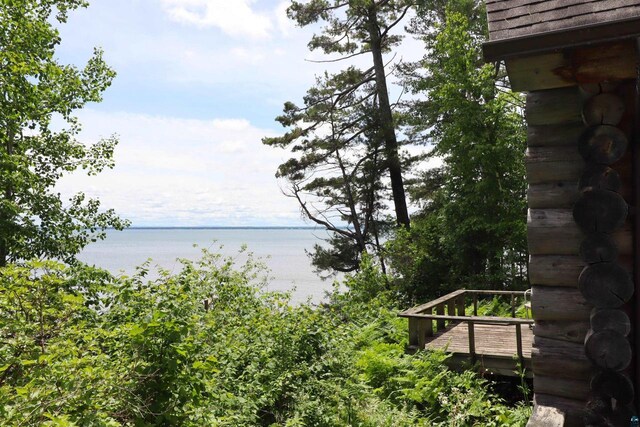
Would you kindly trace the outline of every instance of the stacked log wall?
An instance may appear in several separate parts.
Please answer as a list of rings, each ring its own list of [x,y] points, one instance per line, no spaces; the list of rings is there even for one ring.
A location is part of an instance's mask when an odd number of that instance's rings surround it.
[[[591,308],[578,290],[578,277],[584,265],[578,256],[580,241],[585,237],[573,220],[572,207],[579,198],[578,183],[586,165],[578,151],[578,139],[584,128],[581,117],[582,96],[577,86],[572,87],[529,92],[527,99],[526,116],[528,124],[526,166],[528,185],[528,241],[530,257],[529,277],[532,288],[532,315],[535,320],[532,359],[535,395],[546,401],[561,400],[572,409],[570,416],[577,420],[581,417],[588,393],[591,367],[584,352],[582,343],[587,333]]]
[[[528,237],[530,257],[529,276],[532,287],[532,310],[535,321],[532,359],[536,400],[563,402],[563,406],[572,409],[567,414],[567,424],[581,425],[586,414],[604,411],[594,393],[601,397],[604,390],[625,388],[630,382],[627,375],[622,366],[613,366],[603,376],[602,365],[627,362],[618,360],[593,360],[593,346],[609,345],[630,348],[626,340],[609,340],[610,331],[599,333],[593,330],[593,304],[599,305],[584,287],[584,282],[593,283],[616,274],[624,283],[632,274],[633,234],[629,219],[612,224],[604,237],[593,234],[589,224],[594,221],[592,213],[600,210],[603,198],[617,210],[616,218],[626,218],[627,203],[632,198],[631,177],[632,162],[630,154],[610,153],[615,144],[594,153],[593,147],[584,148],[584,140],[594,133],[595,121],[606,117],[595,117],[593,111],[614,114],[612,119],[627,134],[628,124],[615,108],[611,108],[612,99],[605,99],[605,107],[593,105],[612,95],[596,97],[606,84],[567,87],[530,92],[527,99],[528,145],[526,163],[528,184]],[[612,159],[593,159],[594,155],[608,156]],[[622,307],[623,316],[630,311],[630,307]]]
[[[583,105],[582,114],[586,129],[581,135],[579,141],[579,151],[587,165],[579,185],[581,195],[574,206],[573,216],[580,229],[587,235],[581,246],[580,257],[586,265],[579,277],[579,288],[585,299],[595,306],[590,315],[590,328],[584,340],[584,351],[593,368],[586,408],[585,425],[620,425],[628,423],[634,411],[630,406],[635,399],[631,368],[633,345],[629,338],[630,328],[630,314],[633,310],[631,300],[635,290],[633,279],[633,264],[625,250],[621,251],[612,237],[613,233],[628,228],[628,206],[633,202],[631,192],[620,189],[631,186],[632,152],[629,148],[632,128],[634,91],[631,82],[603,82],[598,85],[587,86],[585,92],[589,95]]]

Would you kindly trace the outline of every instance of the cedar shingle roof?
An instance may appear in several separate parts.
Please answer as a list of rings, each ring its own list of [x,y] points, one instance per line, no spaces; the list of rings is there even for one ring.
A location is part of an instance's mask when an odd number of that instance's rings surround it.
[[[505,40],[518,37],[529,36],[554,31],[565,30],[636,17],[640,17],[640,0],[486,0],[491,41]]]

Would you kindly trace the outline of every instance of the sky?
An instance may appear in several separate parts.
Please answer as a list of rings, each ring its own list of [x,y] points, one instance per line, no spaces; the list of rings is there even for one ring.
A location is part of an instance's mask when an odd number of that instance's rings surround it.
[[[348,64],[329,65],[312,62],[324,58],[320,52],[310,52],[306,46],[314,29],[297,27],[285,16],[289,1],[275,0],[92,0],[89,8],[73,12],[68,22],[60,27],[62,42],[57,51],[59,62],[82,66],[92,54],[94,47],[102,47],[107,63],[119,73],[101,103],[89,105],[77,113],[83,129],[78,139],[88,143],[117,134],[120,141],[116,149],[114,168],[91,178],[78,173],[63,179],[57,188],[65,198],[79,191],[100,199],[104,208],[113,208],[136,227],[167,226],[297,226],[312,225],[303,221],[296,201],[282,195],[283,183],[275,178],[276,167],[290,157],[288,152],[261,144],[262,137],[281,135],[285,130],[274,119],[281,111],[285,100],[300,103],[306,91],[327,67],[343,67]],[[410,59],[422,55],[420,43],[408,40],[401,54]]]

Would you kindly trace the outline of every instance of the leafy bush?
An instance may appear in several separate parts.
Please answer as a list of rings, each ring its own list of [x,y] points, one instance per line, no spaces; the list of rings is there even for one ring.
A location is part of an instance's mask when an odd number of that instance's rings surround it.
[[[387,280],[371,265],[346,280],[347,292],[331,296],[330,303],[321,307],[291,305],[287,294],[263,292],[264,270],[251,258],[243,265],[207,252],[198,263],[184,261],[182,270],[174,275],[162,270],[157,280],[145,280],[149,265],[143,265],[134,276],[115,278],[105,272],[87,267],[67,267],[51,262],[36,261],[0,269],[0,425],[101,426],[341,426],[524,425],[527,407],[512,409],[487,391],[486,382],[471,372],[459,374],[446,369],[444,353],[406,354],[406,321],[397,317],[384,288]]]

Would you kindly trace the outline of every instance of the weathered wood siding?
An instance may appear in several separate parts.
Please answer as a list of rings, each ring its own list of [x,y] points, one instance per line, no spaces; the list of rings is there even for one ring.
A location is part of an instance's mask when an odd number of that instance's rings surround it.
[[[529,92],[527,99],[528,145],[526,164],[529,191],[528,238],[530,255],[529,274],[532,290],[532,313],[535,320],[532,359],[534,378],[534,391],[537,396],[545,396],[545,405],[552,409],[557,398],[564,402],[561,425],[565,424],[567,418],[581,418],[589,388],[588,383],[591,372],[591,365],[586,357],[582,343],[589,328],[589,317],[592,308],[578,290],[578,278],[585,264],[578,256],[580,243],[584,238],[583,232],[576,226],[572,213],[573,206],[580,196],[579,181],[586,165],[578,151],[578,140],[584,129],[581,117],[583,95],[577,86]],[[544,423],[551,423],[548,413],[537,408],[536,416]],[[618,237],[619,240],[630,240],[626,234]],[[563,414],[566,407],[572,408],[571,414]]]
[[[588,84],[533,91],[528,94],[526,112],[529,129],[526,166],[529,189],[528,241],[530,254],[529,277],[533,289],[532,310],[535,321],[532,360],[535,394],[540,398],[530,426],[548,425],[544,422],[558,410],[563,420],[560,425],[579,424],[600,403],[593,400],[591,392],[603,393],[602,387],[611,387],[612,381],[624,388],[629,384],[628,374],[623,372],[630,359],[626,334],[594,326],[594,306],[602,305],[608,286],[600,286],[600,267],[614,265],[617,269],[602,274],[613,274],[624,283],[632,272],[632,228],[629,218],[625,220],[627,204],[631,202],[631,156],[626,153],[626,144],[619,150],[614,139],[605,146],[591,135],[607,120],[611,120],[607,135],[630,134],[629,94],[633,93],[630,81],[595,85]],[[613,352],[618,357],[599,360],[596,356],[603,353],[600,347],[614,344],[621,348]],[[619,314],[627,320],[630,307],[616,302],[616,311],[601,312],[603,317]],[[604,386],[590,382],[594,374],[603,375],[610,375],[601,381]],[[619,219],[608,224],[601,215],[605,213]],[[620,373],[607,374],[612,370],[601,370],[609,363]],[[593,298],[592,289],[604,292],[603,298]],[[598,219],[593,230],[590,216],[596,211]],[[603,276],[607,284],[614,283],[614,277]],[[608,237],[592,240],[594,235]],[[618,114],[620,109],[627,109],[626,113]]]
[[[614,21],[640,15],[640,3],[636,0],[486,0],[491,41],[532,35],[549,32],[602,23],[604,21]]]
[[[513,91],[535,91],[565,87],[573,87],[577,85],[594,84],[604,81],[616,81],[635,78],[635,43],[632,39],[614,44],[609,44],[590,46],[562,51],[557,51],[538,55],[509,58],[505,61]]]

